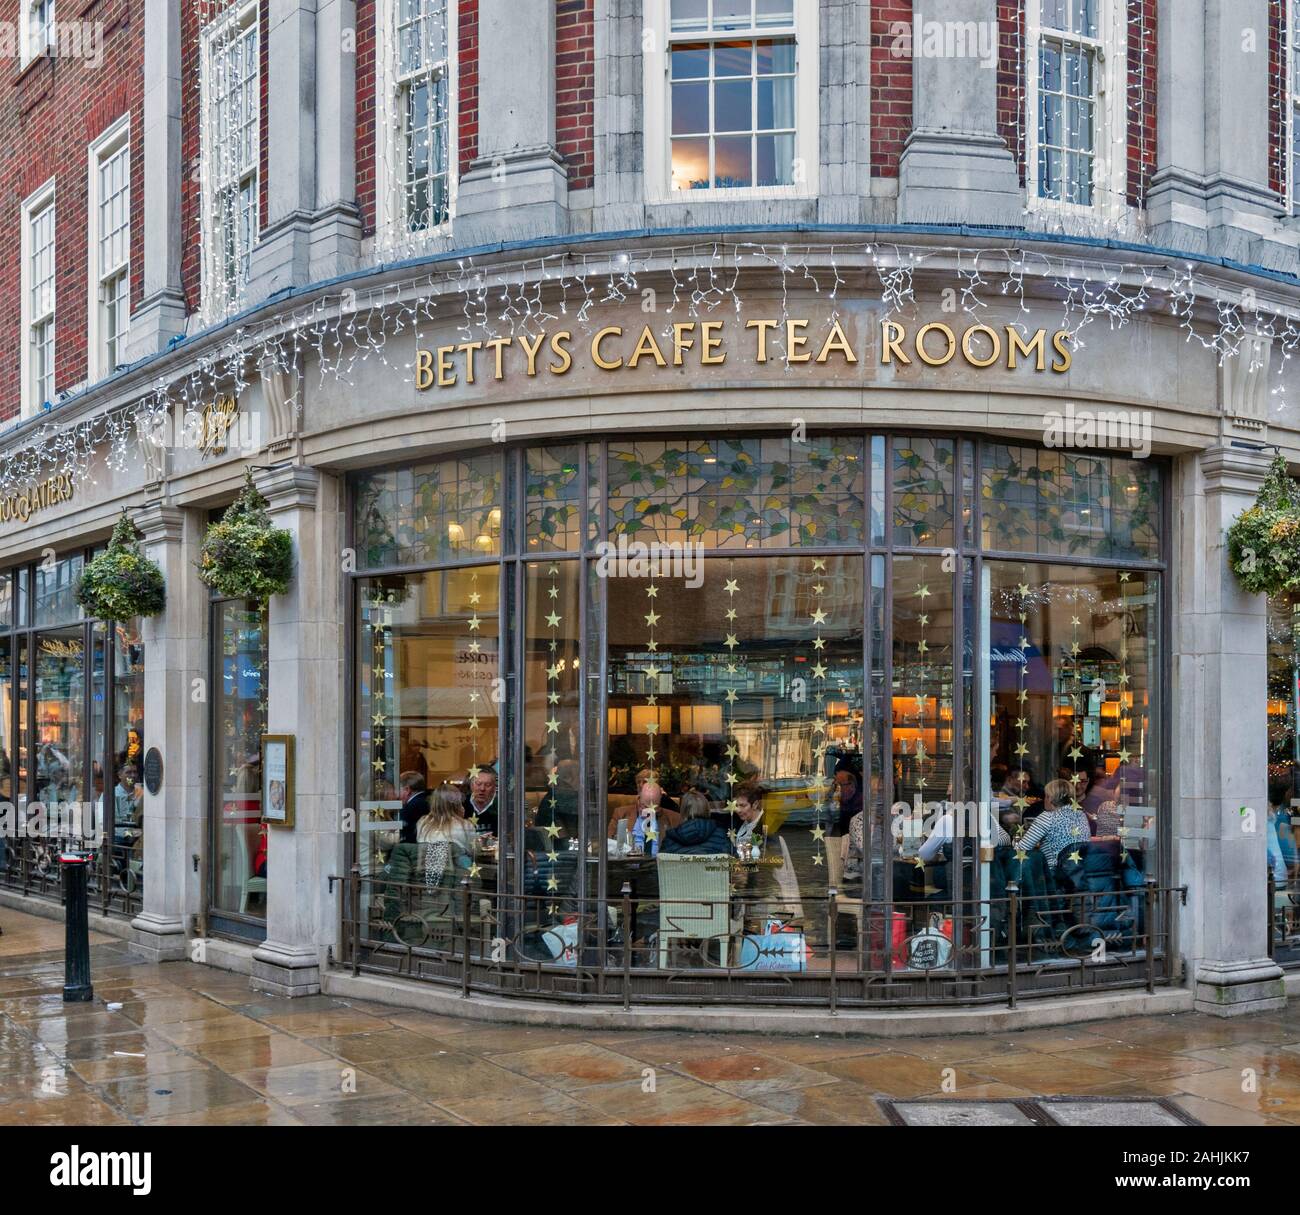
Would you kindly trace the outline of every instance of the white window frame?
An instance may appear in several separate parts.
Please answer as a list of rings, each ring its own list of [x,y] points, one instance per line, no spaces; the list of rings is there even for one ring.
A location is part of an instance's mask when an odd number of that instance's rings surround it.
[[[261,143],[261,32],[258,0],[247,0],[235,4],[202,31],[200,39],[200,86],[201,108],[200,124],[202,257],[201,262],[201,311],[209,320],[228,311],[242,296],[248,281],[237,272],[233,282],[224,274],[224,219],[217,214],[219,190],[215,181],[214,149],[219,133],[214,128],[219,120],[213,94],[213,55],[233,38],[242,37],[251,28],[257,30],[257,71],[250,85],[254,97],[253,152],[251,166],[240,170],[237,187],[241,192],[246,182],[251,187],[253,212],[252,234],[247,249],[237,248],[237,257],[241,262],[256,246],[261,225],[260,197],[261,183],[260,151]],[[241,214],[235,211],[236,222]]]
[[[125,362],[125,344],[129,336],[129,323],[131,268],[130,251],[131,235],[130,118],[128,112],[116,120],[89,146],[87,206],[88,224],[88,255],[87,259],[88,375],[91,383],[111,374],[117,365]],[[106,272],[100,261],[100,241],[104,234],[101,230],[100,213],[104,199],[101,195],[101,167],[124,150],[127,155],[125,197],[126,215],[125,260],[116,263]],[[121,324],[115,361],[110,359],[107,344],[108,338],[105,321],[105,282],[125,274],[128,312],[126,322]]]
[[[1294,217],[1300,217],[1300,182],[1296,167],[1300,145],[1300,0],[1284,0],[1285,6],[1282,16],[1282,39],[1283,103],[1285,107],[1282,126],[1283,147],[1281,153],[1286,213]]]
[[[1125,0],[1098,0],[1097,37],[1092,39],[1075,36],[1071,39],[1094,47],[1098,55],[1094,76],[1096,86],[1094,120],[1096,139],[1094,150],[1093,203],[1086,205],[1039,196],[1038,157],[1040,49],[1043,32],[1041,24],[1041,0],[1026,0],[1026,31],[1025,96],[1026,199],[1028,211],[1059,220],[1117,219],[1127,212],[1127,159],[1128,125],[1127,81],[1128,40],[1127,7]]]
[[[55,17],[56,6],[55,0],[21,0],[19,18],[20,70],[56,45]],[[35,42],[36,32],[38,28],[33,19],[36,10],[42,7],[48,8],[44,28],[44,36],[38,46]]]
[[[20,283],[21,297],[20,412],[23,417],[31,416],[39,411],[47,399],[52,403],[57,391],[53,370],[57,365],[57,272],[55,272],[50,311],[37,316],[33,314],[31,297],[33,288],[32,259],[34,249],[33,221],[47,210],[51,212],[51,261],[53,266],[57,253],[57,219],[55,179],[51,177],[23,201],[21,224],[21,266]],[[47,321],[51,326],[50,360],[51,364],[50,389],[48,396],[38,393],[33,379],[34,367],[32,340],[34,327]]]
[[[418,230],[411,230],[406,210],[405,145],[405,91],[415,74],[403,78],[400,71],[397,23],[400,0],[378,0],[375,6],[376,36],[376,232],[380,244],[389,249],[422,244],[432,239],[449,235],[454,221],[458,191],[459,159],[459,4],[454,0],[446,0],[447,40],[443,71],[447,84],[447,217],[441,224]]]
[[[734,201],[813,197],[817,196],[820,145],[819,80],[820,58],[819,31],[819,4],[814,0],[794,0],[794,26],[737,33],[738,40],[795,36],[795,156],[804,168],[804,180],[785,186],[714,187],[682,190],[672,188],[670,107],[670,48],[674,43],[734,40],[721,33],[672,33],[670,19],[670,0],[644,0],[645,23],[644,84],[644,178],[648,202],[678,202],[722,199]]]

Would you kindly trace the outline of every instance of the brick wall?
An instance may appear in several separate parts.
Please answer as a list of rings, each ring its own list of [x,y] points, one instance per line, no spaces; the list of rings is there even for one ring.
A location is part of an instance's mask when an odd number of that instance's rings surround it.
[[[1127,202],[1133,206],[1144,207],[1151,176],[1155,169],[1157,144],[1156,98],[1157,88],[1156,42],[1157,36],[1157,0],[1128,0],[1128,27],[1129,31],[1128,64]]]
[[[1269,188],[1281,198],[1285,193],[1286,179],[1285,114],[1287,103],[1285,92],[1286,68],[1283,57],[1283,40],[1284,0],[1270,0],[1268,15],[1268,69],[1269,89],[1268,138]]]
[[[910,27],[912,16],[912,0],[876,0],[871,9],[870,84],[871,142],[871,176],[897,178],[902,149],[912,127],[912,65],[910,57],[893,53],[896,37],[893,27],[900,22]]]
[[[458,112],[460,173],[464,174],[478,154],[478,61],[479,55],[478,32],[478,0],[460,0],[458,16],[458,64],[459,86]]]
[[[356,55],[356,125],[354,149],[356,180],[356,199],[364,236],[373,235],[376,224],[376,138],[377,106],[375,90],[377,66],[376,27],[376,0],[357,0],[355,41]]]
[[[17,56],[0,60],[0,190],[7,219],[0,256],[0,421],[19,415],[21,396],[21,217],[23,200],[51,178],[55,178],[56,246],[55,392],[66,390],[87,379],[88,201],[89,179],[88,146],[128,110],[130,114],[132,304],[138,304],[141,290],[143,213],[142,112],[143,24],[138,5],[125,0],[86,0],[59,12],[60,20],[103,23],[103,60],[96,68],[74,58],[42,57],[21,70]],[[0,2],[0,20],[17,23],[19,13],[17,0]]]
[[[379,99],[376,92],[378,77],[377,0],[356,0],[356,119],[355,154],[358,205],[364,236],[374,235],[377,225],[377,162]],[[457,0],[457,69],[459,90],[456,141],[459,172],[463,174],[477,154],[478,138],[478,0]]]
[[[997,11],[999,52],[997,70],[997,129],[1015,158],[1019,171],[1020,185],[1026,184],[1023,116],[1026,96],[1024,73],[1025,62],[1024,45],[1024,10],[1020,0],[998,0]]]
[[[590,188],[594,183],[594,0],[558,0],[556,7],[556,109],[557,149],[568,164],[570,190]]]

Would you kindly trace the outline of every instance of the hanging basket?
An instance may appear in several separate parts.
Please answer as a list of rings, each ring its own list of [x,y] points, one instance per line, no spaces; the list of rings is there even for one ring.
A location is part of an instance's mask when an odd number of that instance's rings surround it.
[[[86,565],[77,587],[76,596],[88,616],[108,621],[122,621],[137,617],[151,617],[163,612],[166,602],[164,575],[159,566],[141,551],[139,536],[127,513],[123,509],[106,550]]]
[[[1241,514],[1229,527],[1227,534],[1230,565],[1241,586],[1248,592],[1272,595],[1300,588],[1300,486],[1289,474],[1286,459],[1279,454],[1273,461],[1254,505]]]
[[[246,472],[246,483],[240,494],[219,520],[209,526],[197,562],[199,578],[221,597],[252,600],[260,603],[288,589],[293,573],[293,544],[290,532],[272,527],[265,499],[253,484],[251,472]]]

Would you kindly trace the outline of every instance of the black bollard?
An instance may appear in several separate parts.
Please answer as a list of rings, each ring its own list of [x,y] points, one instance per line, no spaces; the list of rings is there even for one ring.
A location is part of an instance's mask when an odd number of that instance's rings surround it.
[[[93,1000],[93,987],[91,982],[88,925],[87,873],[90,855],[65,851],[60,857],[63,873],[66,933],[65,940],[65,984],[63,994],[63,1002],[89,1002]]]

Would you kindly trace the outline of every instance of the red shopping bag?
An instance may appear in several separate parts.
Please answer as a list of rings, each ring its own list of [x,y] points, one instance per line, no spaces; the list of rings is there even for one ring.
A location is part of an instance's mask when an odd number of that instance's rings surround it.
[[[888,947],[893,959],[893,967],[898,970],[907,966],[907,955],[908,918],[904,912],[892,911],[889,915]],[[870,969],[882,971],[885,967],[885,913],[877,913],[869,916],[867,931],[868,964]]]

